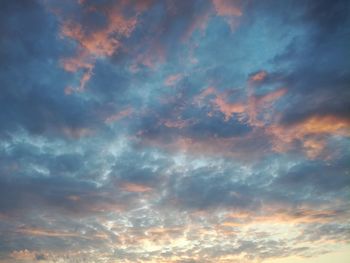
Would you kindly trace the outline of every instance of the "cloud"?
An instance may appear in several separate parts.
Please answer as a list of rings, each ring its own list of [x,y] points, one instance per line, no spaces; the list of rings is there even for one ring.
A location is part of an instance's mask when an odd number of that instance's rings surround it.
[[[19,251],[13,251],[10,256],[15,259],[19,260],[23,260],[24,258],[24,260],[28,259],[32,260],[35,259],[35,253],[31,252],[27,250],[23,250]]]
[[[89,114],[92,105],[88,102],[83,103],[76,98],[65,99],[61,87],[68,84],[65,72],[61,71],[53,61],[58,61],[68,50],[56,36],[58,28],[52,19],[45,11],[44,7],[36,1],[30,1],[24,5],[14,1],[3,6],[2,10],[13,14],[15,21],[11,22],[10,16],[2,15],[2,24],[7,26],[2,30],[5,41],[1,44],[2,50],[6,50],[6,56],[3,56],[0,74],[4,87],[1,91],[0,99],[2,107],[0,115],[1,136],[10,135],[21,129],[36,135],[44,134],[55,137],[61,137],[76,138],[93,129],[90,125],[94,126],[96,119]],[[18,34],[12,34],[15,27]],[[18,60],[19,51],[22,59]],[[86,118],[90,119],[87,125]],[[4,65],[13,65],[8,67]]]
[[[245,111],[245,107],[244,104],[240,103],[228,103],[224,100],[222,96],[221,97],[220,95],[215,98],[214,103],[225,116],[225,120],[229,120],[232,116],[233,114],[237,114],[242,113]]]
[[[291,1],[222,1],[212,0],[176,1],[134,0],[22,1],[15,0],[0,2],[0,109],[0,262],[113,262],[247,262],[276,260],[293,255],[307,260],[347,248],[349,239],[349,108],[349,63],[344,57],[348,48],[347,29],[350,22],[345,1],[322,1],[302,3]]]
[[[260,82],[264,80],[267,76],[267,72],[265,71],[260,71],[254,74],[250,77],[250,81],[255,82]]]
[[[165,80],[164,83],[166,86],[172,86],[176,84],[178,82],[183,78],[182,74],[177,74],[173,75],[169,75]]]
[[[110,56],[120,48],[120,43],[117,37],[128,37],[134,29],[137,22],[136,18],[125,18],[117,6],[113,6],[109,11],[105,11],[107,22],[105,26],[99,30],[88,32],[84,32],[82,25],[75,22],[66,19],[63,23],[61,31],[62,36],[70,38],[78,42],[83,51],[80,52],[86,52],[90,55],[98,57]]]
[[[109,57],[116,53],[122,46],[121,39],[124,38],[129,37],[134,30],[137,23],[137,18],[133,17],[127,18],[122,11],[122,5],[118,5],[116,4],[102,9],[94,8],[89,12],[95,13],[95,12],[105,16],[106,22],[102,27],[89,30],[86,29],[86,25],[78,21],[74,21],[72,17],[68,17],[64,13],[62,19],[61,36],[74,40],[78,45],[77,56],[63,59],[63,68],[69,72],[75,72],[83,70],[83,73],[80,79],[80,83],[76,91],[80,92],[84,91],[87,83],[90,79],[94,68],[95,60],[100,58]],[[68,95],[76,89],[70,88],[67,93]],[[95,19],[93,15],[91,19]]]
[[[198,175],[193,175],[189,177],[181,178],[175,186],[175,195],[171,201],[178,206],[183,206],[200,210],[202,209],[206,210],[207,208],[214,207],[218,209],[222,206],[228,206],[239,209],[251,207],[255,206],[254,197],[249,194],[251,190],[245,185],[232,183],[227,179],[218,175],[214,176],[214,174],[209,176]]]
[[[221,225],[223,227],[243,227],[249,225],[270,224],[291,225],[300,224],[298,225],[315,224],[324,224],[336,221],[339,223],[347,221],[346,220],[347,215],[346,211],[328,210],[316,210],[304,208],[290,209],[290,210],[281,208],[275,209],[266,207],[263,210],[265,214],[264,215],[244,212],[234,212],[228,215],[225,220]]]
[[[189,120],[184,120],[178,119],[180,120],[175,120],[165,119],[167,120],[163,120],[162,123],[165,126],[169,128],[175,128],[182,129],[188,126],[189,126],[191,121]]]
[[[213,0],[213,2],[216,12],[221,16],[241,16],[242,14],[242,12],[239,6],[240,1],[221,0]]]
[[[347,167],[346,162],[347,154],[337,160],[327,164],[316,160],[310,163],[306,163],[292,166],[289,170],[277,177],[275,182],[277,186],[288,188],[290,187],[294,189],[307,189],[312,192],[321,193],[325,194],[330,192],[337,191],[345,190],[349,185],[349,181],[346,175]],[[336,176],[333,176],[332,172],[336,166],[337,170]]]
[[[315,158],[321,154],[324,149],[326,144],[325,137],[332,136],[338,136],[349,137],[349,132],[350,124],[349,120],[330,115],[326,116],[311,116],[306,119],[287,125],[281,125],[271,126],[268,131],[273,135],[275,140],[274,147],[277,151],[283,151],[291,147],[292,143],[298,140],[302,143],[307,155],[311,158]]]
[[[207,96],[215,95],[215,98],[211,100],[212,103],[215,109],[219,111],[224,114],[226,122],[227,121],[234,116],[233,115],[233,114],[237,114],[241,116],[237,117],[240,118],[245,111],[246,107],[243,103],[240,102],[234,103],[227,102],[224,97],[225,97],[225,94],[221,94],[213,87],[209,87],[205,89],[202,92],[194,98],[194,103],[201,107],[203,102],[203,100],[205,100]],[[209,117],[211,114],[213,113],[209,113]]]
[[[242,8],[242,2],[239,0],[212,0],[217,15],[225,17],[225,19],[231,28],[231,30],[234,30],[237,26],[239,21],[240,20],[236,19],[243,15]]]
[[[126,117],[131,115],[133,113],[133,109],[130,107],[117,113],[107,117],[105,120],[105,122],[109,124],[120,120]]]
[[[144,185],[132,183],[125,183],[121,185],[121,190],[125,191],[130,192],[142,193],[152,191],[152,188],[149,187]]]

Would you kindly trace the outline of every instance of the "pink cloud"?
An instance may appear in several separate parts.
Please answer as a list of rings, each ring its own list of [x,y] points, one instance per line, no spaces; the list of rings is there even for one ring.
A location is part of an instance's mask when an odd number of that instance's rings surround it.
[[[34,236],[50,237],[65,238],[72,238],[70,237],[77,238],[81,238],[82,236],[81,232],[61,231],[50,229],[41,228],[33,227],[21,227],[16,230],[17,233],[23,234],[21,235]],[[85,237],[83,238],[90,239],[107,239],[108,237],[105,233],[101,233],[97,232],[97,233]],[[20,256],[24,257],[32,255],[30,254],[32,253],[28,251],[24,251],[24,252],[15,254],[19,257]]]
[[[124,191],[138,193],[144,193],[149,192],[153,190],[151,187],[145,185],[133,183],[127,182],[128,183],[123,183],[120,188]]]
[[[158,65],[165,63],[166,59],[166,51],[165,47],[161,44],[156,42],[157,41],[152,41],[150,44],[150,48],[148,48],[146,52],[137,55],[137,56],[134,62],[130,67],[130,72],[135,72],[139,71],[139,67],[140,65],[148,67],[150,69],[154,70],[156,69]]]
[[[250,125],[255,126],[266,126],[267,122],[271,121],[271,117],[276,115],[271,115],[272,109],[273,104],[287,93],[287,88],[281,88],[263,95],[257,96],[254,94],[254,90],[252,86],[248,86],[248,94],[247,113],[249,121],[248,121]]]
[[[177,135],[172,138],[164,140],[164,138],[156,137],[147,137],[141,132],[137,134],[140,139],[138,143],[145,145],[162,148],[169,151],[189,153],[197,155],[216,156],[223,156],[232,157],[244,162],[260,159],[268,153],[279,152],[288,152],[295,146],[295,142],[301,142],[301,150],[309,159],[324,158],[329,158],[329,154],[322,154],[324,153],[328,137],[334,135],[346,137],[350,137],[350,120],[331,116],[315,116],[295,124],[286,126],[275,123],[270,124],[266,123],[262,127],[254,125],[252,131],[242,136],[222,137],[213,136],[204,138],[182,135]]]
[[[266,71],[260,71],[250,77],[250,81],[255,82],[260,82],[264,80],[267,76],[268,75]]]
[[[277,100],[283,96],[287,93],[287,89],[285,88],[281,88],[274,91],[273,91],[261,96],[256,96],[255,98],[258,105],[263,105],[268,104]]]
[[[165,126],[169,128],[175,128],[182,129],[190,125],[191,121],[189,120],[180,120],[182,119],[175,120],[171,120],[165,119],[167,120],[162,120],[161,123]]]
[[[99,12],[105,16],[107,20],[106,25],[102,28],[91,30],[86,29],[82,23],[78,22],[72,17],[67,17],[66,14],[59,12],[55,12],[62,18],[61,35],[62,37],[71,39],[78,44],[77,54],[75,56],[62,59],[61,62],[62,66],[66,71],[74,73],[80,71],[82,74],[78,87],[70,87],[66,88],[65,93],[68,95],[74,92],[81,92],[85,90],[86,85],[92,77],[94,65],[97,59],[110,56],[117,52],[122,46],[122,39],[129,37],[136,27],[137,21],[137,16],[129,17],[124,16],[122,12],[123,5],[128,3],[114,5],[109,7],[97,8],[92,6],[86,7],[86,2],[80,1],[81,9],[87,8],[92,12]],[[143,10],[142,5],[137,5],[141,8],[138,10]]]
[[[133,109],[130,107],[117,113],[107,117],[105,120],[105,123],[110,124],[114,122],[118,121],[128,116],[129,116],[133,113]]]
[[[225,93],[221,93],[213,87],[209,87],[201,92],[199,95],[195,96],[194,100],[194,104],[200,107],[202,106],[205,99],[210,95],[214,95],[216,97],[210,100],[214,110],[219,111],[224,114],[226,122],[235,115],[233,114],[237,114],[238,119],[242,121],[244,116],[248,118],[250,124],[254,126],[262,126],[263,124],[258,121],[258,115],[264,115],[265,112],[271,110],[271,105],[280,98],[286,94],[287,89],[283,88],[270,92],[264,95],[259,96],[255,96],[253,87],[249,85],[247,88],[247,101],[228,102]]]
[[[87,69],[92,70],[94,66],[94,64],[83,59],[86,59],[86,56],[82,55],[74,57],[62,59],[61,62],[62,67],[68,72],[76,72],[81,69]]]
[[[333,135],[345,137],[350,137],[350,119],[342,118],[330,115],[326,115],[324,116],[312,116],[299,122],[287,125],[281,125],[275,124],[270,126],[265,130],[273,136],[273,149],[278,152],[283,152],[287,151],[292,147],[293,143],[297,141],[301,142],[306,155],[311,159],[314,159],[321,155],[326,146],[326,137]]]
[[[239,6],[240,5],[240,1],[236,0],[212,0],[213,4],[218,15],[223,16],[241,16],[242,14],[242,12]]]
[[[36,236],[56,237],[79,237],[81,233],[64,232],[57,231],[55,230],[38,228],[24,227],[17,229],[17,232],[23,234],[23,235]]]
[[[345,222],[347,217],[348,217],[348,213],[343,213],[336,210],[324,209],[316,210],[312,208],[308,207],[302,207],[297,209],[293,208],[283,207],[270,205],[264,207],[263,212],[258,214],[250,211],[237,211],[227,214],[223,223],[222,224],[223,226],[232,227],[237,227],[257,224],[261,223],[288,224],[313,224],[317,223],[319,224],[337,221],[338,222]]]
[[[215,105],[225,116],[225,120],[228,121],[232,116],[234,114],[244,113],[245,111],[245,105],[242,103],[230,103],[225,100],[222,95],[218,95],[213,101]]]
[[[183,78],[183,76],[180,72],[179,74],[170,75],[165,79],[164,84],[167,86],[172,86],[176,84],[178,82]]]

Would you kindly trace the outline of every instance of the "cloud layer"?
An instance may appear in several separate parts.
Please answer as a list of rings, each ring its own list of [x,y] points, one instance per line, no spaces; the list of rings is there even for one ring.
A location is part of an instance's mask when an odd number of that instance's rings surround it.
[[[225,262],[275,262],[297,256],[299,260],[312,259],[348,249],[350,224],[349,188],[350,132],[349,91],[350,75],[349,50],[350,6],[348,1],[287,1],[193,0],[189,1],[127,0],[30,0],[26,1],[4,0],[0,5],[0,262]]]

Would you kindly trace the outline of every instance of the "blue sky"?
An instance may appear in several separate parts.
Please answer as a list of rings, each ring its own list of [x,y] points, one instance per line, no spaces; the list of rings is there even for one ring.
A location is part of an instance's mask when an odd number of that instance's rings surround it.
[[[350,89],[350,34],[349,1],[341,0],[327,1],[181,0],[47,0],[4,1],[0,5],[0,262],[182,262],[271,262],[328,262],[330,257],[341,263],[349,262],[349,250],[350,126],[349,109]]]

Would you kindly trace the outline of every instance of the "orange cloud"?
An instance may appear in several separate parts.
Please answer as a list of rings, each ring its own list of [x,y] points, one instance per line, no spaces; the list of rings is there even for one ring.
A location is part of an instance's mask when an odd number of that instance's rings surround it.
[[[213,102],[218,109],[225,115],[225,120],[228,121],[232,116],[234,114],[244,113],[245,112],[245,108],[244,104],[240,103],[229,103],[224,100],[223,96],[219,95],[213,100]]]
[[[260,127],[266,126],[266,122],[270,121],[271,115],[272,104],[274,103],[288,92],[286,88],[281,88],[263,95],[259,96],[254,95],[253,87],[248,87],[248,98],[247,113],[249,121],[248,121],[250,125]]]
[[[213,0],[213,4],[216,11],[218,15],[223,16],[241,16],[242,14],[242,12],[239,6],[240,2],[241,1],[233,0]]]
[[[302,121],[296,123],[285,125],[273,125],[266,130],[274,136],[274,149],[279,152],[287,150],[293,142],[298,140],[302,142],[306,154],[311,158],[315,158],[322,153],[325,146],[325,140],[322,136],[336,135],[346,137],[350,137],[350,120],[330,115],[323,116],[312,116]]]
[[[310,138],[312,139],[307,139],[303,141],[303,146],[306,154],[310,159],[314,159],[318,157],[323,152],[325,147],[326,147],[326,141],[321,139],[314,139]]]
[[[113,55],[122,46],[121,39],[130,36],[137,24],[137,17],[126,18],[122,13],[122,5],[115,5],[108,8],[100,9],[102,10],[93,9],[94,12],[100,12],[106,16],[107,20],[107,24],[102,28],[90,31],[86,30],[82,24],[71,19],[62,19],[61,36],[72,39],[79,45],[78,54],[73,57],[63,59],[61,63],[64,69],[69,72],[83,71],[78,88],[67,87],[65,93],[68,95],[74,92],[80,92],[84,91],[86,85],[92,76],[94,66],[96,59]],[[86,5],[82,1],[81,4]]]
[[[62,238],[69,238],[73,237],[87,239],[108,239],[108,237],[106,234],[102,232],[102,233],[98,232],[87,235],[77,232],[59,231],[46,229],[38,228],[31,228],[27,227],[29,228],[20,228],[15,232],[22,234],[22,235],[35,236],[51,237]]]
[[[34,251],[30,251],[26,249],[23,250],[13,251],[12,251],[9,256],[14,259],[16,260],[25,261],[32,260],[30,261],[35,261],[38,253]]]
[[[243,111],[239,102],[236,106],[236,104],[232,104],[227,102],[224,98],[224,95],[219,92],[215,87],[209,87],[205,89],[200,93],[200,94],[194,97],[193,102],[196,106],[202,107],[206,98],[211,95],[215,96],[211,101],[212,106],[217,110],[221,111],[225,116],[225,120],[227,120],[235,113],[243,112]],[[213,115],[209,112],[209,116]]]
[[[286,94],[287,90],[286,88],[281,88],[263,95],[255,96],[253,87],[249,85],[247,89],[247,94],[248,100],[232,103],[228,102],[225,98],[225,94],[219,92],[213,87],[209,87],[201,92],[201,93],[194,98],[194,103],[198,106],[202,106],[204,100],[207,96],[211,95],[215,95],[215,98],[211,100],[214,109],[219,111],[225,115],[225,121],[229,120],[234,114],[238,114],[238,120],[242,121],[247,117],[250,125],[259,127],[264,126],[264,122],[258,120],[259,115],[262,115],[262,118],[265,119],[270,116],[269,111],[271,111],[271,106],[275,101],[279,99]]]
[[[281,88],[267,93],[263,95],[256,95],[254,86],[249,84],[251,82],[261,81],[268,75],[264,70],[250,77],[247,88],[247,102],[241,102],[230,103],[226,101],[223,93],[221,93],[213,87],[209,87],[193,98],[194,104],[201,107],[208,95],[216,96],[211,101],[213,107],[225,115],[226,122],[236,113],[239,121],[247,123],[256,130],[246,138],[228,138],[224,139],[216,138],[210,139],[202,142],[194,138],[180,138],[177,140],[178,148],[186,151],[191,148],[193,151],[204,152],[228,151],[226,154],[232,155],[235,151],[232,149],[238,149],[247,144],[243,140],[259,140],[259,137],[265,137],[265,140],[272,141],[272,146],[271,150],[279,152],[284,152],[291,149],[295,142],[300,142],[307,157],[314,159],[319,157],[324,151],[327,144],[327,136],[336,135],[346,137],[350,137],[350,120],[330,115],[320,116],[312,116],[302,121],[287,125],[278,124],[279,116],[272,107],[274,103],[284,96],[287,92],[287,88]],[[212,111],[208,114],[212,115]]]
[[[122,183],[120,189],[127,192],[142,193],[149,192],[153,190],[151,187],[145,185],[133,183],[125,182],[126,183]]]
[[[330,115],[324,116],[313,116],[299,123],[290,125],[289,127],[293,127],[297,128],[297,134],[301,136],[308,134],[318,134],[322,133],[329,134],[334,134],[346,136],[350,135],[350,119],[341,118]]]
[[[85,72],[82,76],[80,80],[80,85],[79,83],[78,91],[83,91],[85,90],[85,86],[88,81],[89,81],[92,76],[92,70],[88,70],[90,71]]]
[[[242,14],[241,5],[241,1],[239,0],[212,0],[217,15],[225,17],[225,19],[232,31],[238,26],[239,22],[238,18],[243,15]]]
[[[275,101],[283,96],[287,93],[287,89],[285,88],[281,88],[276,90],[261,96],[256,96],[255,99],[258,105],[263,106],[261,105],[268,104]]]
[[[126,117],[131,115],[133,113],[133,109],[130,107],[128,107],[128,108],[117,113],[108,117],[105,119],[105,123],[110,124],[114,122],[118,121]]]
[[[79,233],[65,232],[60,232],[52,230],[43,229],[37,228],[21,228],[17,230],[17,232],[25,235],[36,236],[58,237],[79,237],[80,235]]]
[[[255,74],[251,76],[249,80],[253,82],[260,82],[264,80],[267,76],[267,72],[265,71],[260,71]]]
[[[179,74],[170,75],[165,79],[164,84],[167,86],[172,86],[174,85],[183,78],[183,75],[179,73]]]
[[[68,72],[72,72],[73,73],[83,68],[86,69],[92,70],[94,66],[93,63],[87,61],[84,55],[82,53],[80,56],[62,59],[61,62],[62,67]]]
[[[221,225],[221,226],[238,227],[246,226],[254,224],[263,223],[290,224],[295,224],[316,223],[321,224],[331,222],[342,222],[346,220],[348,216],[348,213],[339,211],[326,209],[324,210],[317,210],[309,208],[291,209],[293,210],[275,209],[271,207],[264,209],[263,214],[257,214],[250,212],[236,212],[227,214],[225,219]]]
[[[63,21],[63,25],[61,31],[62,36],[70,38],[78,43],[83,50],[87,52],[87,56],[88,55],[99,57],[111,56],[121,45],[120,38],[130,36],[136,25],[137,21],[135,17],[130,18],[126,18],[122,15],[121,11],[118,6],[115,6],[105,12],[108,22],[104,28],[96,30],[91,32],[87,32],[83,29],[82,25],[76,22],[69,20]]]

